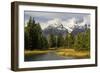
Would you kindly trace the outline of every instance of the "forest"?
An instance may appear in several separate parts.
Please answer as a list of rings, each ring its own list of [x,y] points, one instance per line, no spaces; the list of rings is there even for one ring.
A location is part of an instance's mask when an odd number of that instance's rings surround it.
[[[28,25],[24,27],[24,41],[25,55],[34,54],[41,54],[48,53],[50,51],[56,51],[56,54],[62,56],[66,57],[67,56],[72,56],[78,58],[89,58],[90,56],[90,30],[89,28],[85,28],[85,31],[83,32],[79,32],[78,34],[74,35],[71,33],[67,33],[65,36],[59,35],[50,34],[47,36],[44,35],[40,25],[40,23],[36,23],[35,19],[33,19],[35,18],[30,16],[30,18],[27,24]]]

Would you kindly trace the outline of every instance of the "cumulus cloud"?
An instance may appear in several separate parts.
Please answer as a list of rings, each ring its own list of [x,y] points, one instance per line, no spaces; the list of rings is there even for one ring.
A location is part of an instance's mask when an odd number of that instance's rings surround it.
[[[57,18],[55,18],[53,19],[48,21],[44,23],[41,23],[41,28],[44,29],[48,27],[48,26],[57,27],[61,25],[62,20]]]
[[[41,28],[44,29],[48,27],[49,26],[57,27],[61,25],[62,24],[67,30],[68,28],[68,32],[72,32],[73,30],[76,26],[80,27],[80,28],[84,26],[85,24],[90,25],[90,14],[86,13],[72,13],[62,12],[64,13],[56,12],[48,12],[34,11],[25,11],[25,26],[27,26],[27,23],[31,15],[31,17],[35,17],[34,18],[36,22],[36,23],[40,23]]]
[[[57,27],[61,25],[62,24],[67,30],[68,28],[68,31],[69,33],[73,31],[73,29],[77,26],[81,28],[81,27],[85,26],[86,22],[87,22],[86,17],[85,19],[84,17],[82,22],[75,23],[77,22],[77,20],[74,16],[73,18],[71,18],[67,20],[63,20],[56,18],[52,20],[50,20],[45,23],[41,23],[41,28],[44,29],[48,27],[49,26]]]
[[[47,22],[48,24],[54,27],[56,27],[60,25],[62,21],[61,19],[56,18]]]
[[[63,26],[67,29],[68,29],[68,32],[72,32],[74,27],[76,26],[74,25],[78,25],[76,23],[76,19],[74,18],[70,18],[72,19],[69,19],[65,21],[62,22]]]
[[[49,26],[50,25],[46,22],[44,23],[40,23],[40,25],[42,29],[43,30]]]

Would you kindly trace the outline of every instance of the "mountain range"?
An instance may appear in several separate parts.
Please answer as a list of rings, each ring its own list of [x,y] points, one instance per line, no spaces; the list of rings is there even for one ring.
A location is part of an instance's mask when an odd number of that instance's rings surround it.
[[[75,19],[73,22],[71,21],[70,20],[71,24],[67,23],[69,24],[65,24],[58,21],[60,20],[57,20],[56,23],[53,23],[48,26],[44,29],[42,30],[44,35],[46,36],[50,34],[59,35],[66,35],[68,33],[73,33],[71,34],[75,35],[80,32],[85,32],[85,29],[88,28],[89,29],[90,28],[90,24],[86,24],[85,21],[79,22],[76,23]],[[67,26],[68,25],[70,26]]]

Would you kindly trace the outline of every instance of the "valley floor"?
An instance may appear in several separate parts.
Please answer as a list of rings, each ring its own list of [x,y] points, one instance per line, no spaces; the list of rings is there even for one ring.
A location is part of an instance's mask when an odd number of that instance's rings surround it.
[[[24,54],[25,52],[25,56],[35,55],[39,55],[46,54],[50,52],[54,52],[56,55],[64,57],[72,57],[77,59],[90,58],[90,51],[88,50],[82,50],[68,49],[64,49],[62,48],[61,50],[61,48],[57,50],[56,50],[52,48],[53,49],[45,50],[30,50],[32,51],[28,50],[25,50]]]

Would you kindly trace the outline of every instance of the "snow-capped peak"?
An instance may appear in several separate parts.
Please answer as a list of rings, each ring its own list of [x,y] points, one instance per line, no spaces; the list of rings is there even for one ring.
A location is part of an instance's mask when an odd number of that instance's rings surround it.
[[[47,22],[50,26],[55,27],[57,27],[61,25],[61,20],[57,18],[54,19]]]
[[[44,29],[49,27],[52,28],[50,27],[56,28],[60,30],[66,30],[67,29],[70,34],[74,29],[75,28],[80,28],[80,29],[84,27],[86,24],[86,19],[84,19],[80,22],[78,22],[76,18],[71,18],[66,20],[62,20],[57,18],[53,19],[48,21],[48,22],[41,25],[42,29]],[[77,22],[77,23],[76,24],[76,22]]]

